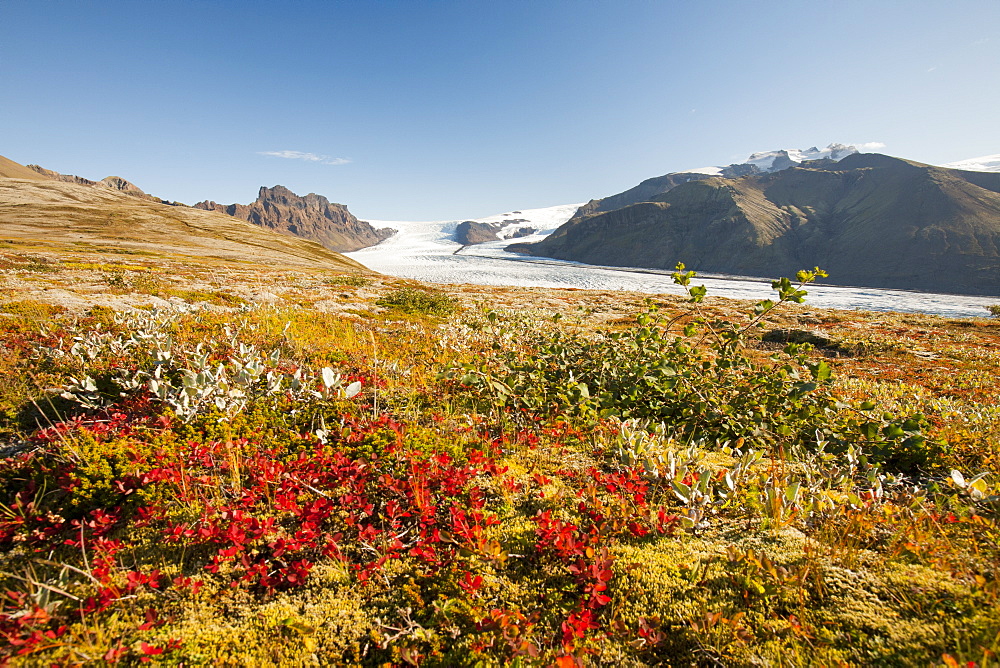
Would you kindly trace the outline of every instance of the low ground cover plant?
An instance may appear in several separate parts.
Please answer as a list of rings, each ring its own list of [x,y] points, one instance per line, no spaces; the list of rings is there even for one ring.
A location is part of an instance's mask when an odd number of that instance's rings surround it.
[[[457,305],[456,299],[442,292],[420,289],[409,287],[402,287],[379,299],[376,303],[381,306],[406,313],[439,316],[448,316],[455,312]]]
[[[227,313],[192,306],[119,312],[103,309],[83,318],[56,313],[11,314],[0,320],[5,385],[0,390],[0,635],[0,660],[16,665],[131,663],[254,665],[524,665],[991,664],[998,649],[998,509],[995,410],[976,383],[993,358],[957,335],[949,357],[962,371],[911,377],[921,392],[896,392],[888,371],[902,359],[850,358],[840,363],[798,343],[777,351],[759,344],[762,324],[802,297],[818,270],[774,282],[777,298],[754,305],[738,317],[718,317],[682,265],[674,275],[691,302],[684,308],[648,306],[628,325],[589,327],[586,320],[488,309],[459,311],[455,297],[405,288],[378,302],[416,317],[403,321],[352,321],[306,308],[241,306]]]

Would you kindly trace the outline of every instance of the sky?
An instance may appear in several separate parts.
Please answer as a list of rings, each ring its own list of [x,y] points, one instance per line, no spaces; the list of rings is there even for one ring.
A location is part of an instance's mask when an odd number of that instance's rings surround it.
[[[224,1],[0,0],[0,156],[94,179],[120,175],[153,195],[179,201],[251,202],[260,186],[283,185],[298,193],[316,192],[369,220],[451,220],[584,201],[622,191],[649,177],[692,168],[741,162],[752,152],[840,143],[883,144],[882,152],[935,165],[1000,152],[1000,2],[994,0],[819,2],[788,1],[512,0]]]

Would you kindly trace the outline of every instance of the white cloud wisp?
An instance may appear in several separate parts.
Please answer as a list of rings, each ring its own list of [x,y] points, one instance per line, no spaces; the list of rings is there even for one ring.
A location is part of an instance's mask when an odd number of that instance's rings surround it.
[[[863,143],[853,144],[854,147],[860,152],[875,152],[886,147],[886,144],[882,142],[867,142]]]
[[[333,157],[306,152],[291,150],[284,150],[280,151],[266,151],[258,152],[259,155],[289,159],[301,160],[309,162],[313,162],[326,165],[342,165],[350,163],[350,159],[338,157]]]

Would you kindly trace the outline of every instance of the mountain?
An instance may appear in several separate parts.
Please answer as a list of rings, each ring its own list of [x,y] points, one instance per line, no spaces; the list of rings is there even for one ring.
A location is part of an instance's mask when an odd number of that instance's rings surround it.
[[[576,215],[580,216],[609,211],[640,202],[649,201],[658,195],[666,192],[681,184],[696,180],[703,180],[714,177],[737,178],[750,175],[784,170],[807,161],[824,160],[836,161],[858,152],[856,146],[833,143],[823,149],[812,147],[808,149],[785,149],[774,151],[754,153],[743,163],[736,163],[722,167],[705,167],[671,173],[645,180],[635,187],[611,196],[591,201],[580,207]]]
[[[330,202],[326,197],[311,193],[303,197],[297,195],[287,188],[279,185],[272,188],[261,187],[257,200],[247,205],[237,204],[223,205],[210,201],[199,202],[193,207],[226,214],[249,222],[267,229],[316,241],[327,248],[339,252],[349,252],[377,244],[396,232],[391,229],[377,229],[353,216],[344,205]]]
[[[830,272],[829,283],[946,292],[1000,295],[1000,173],[964,171],[931,166],[884,155],[855,153],[838,161],[821,160],[770,173],[759,173],[733,179],[717,177],[688,181],[640,202],[609,211],[577,215],[539,243],[508,246],[518,252],[595,264],[670,269],[680,260],[698,271],[756,276],[788,275],[817,265]]]
[[[193,257],[277,266],[301,266],[359,271],[366,270],[362,265],[313,242],[275,233],[222,214],[181,206],[172,206],[132,195],[124,184],[89,184],[53,178],[0,156],[0,238],[24,248],[57,249],[74,253],[91,251],[126,254]]]

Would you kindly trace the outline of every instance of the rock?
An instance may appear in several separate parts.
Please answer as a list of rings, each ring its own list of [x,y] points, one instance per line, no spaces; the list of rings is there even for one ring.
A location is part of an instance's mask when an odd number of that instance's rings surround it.
[[[520,227],[512,232],[509,236],[509,238],[519,238],[534,235],[537,231],[537,229],[532,227]]]
[[[53,170],[47,169],[35,164],[28,164],[26,167],[48,178],[60,181],[92,186],[97,185],[99,183],[79,176],[62,174]]]
[[[456,226],[455,241],[463,245],[471,245],[500,240],[497,233],[503,226],[501,223],[484,223],[473,221],[463,221]]]
[[[139,188],[130,182],[118,176],[109,176],[101,180],[101,183],[110,188],[138,197],[145,198],[149,196]]]
[[[834,341],[823,332],[816,330],[809,330],[780,328],[768,331],[763,335],[762,340],[766,342],[789,343],[808,343],[820,348],[829,347],[834,345]]]
[[[221,212],[247,221],[268,229],[316,241],[332,251],[349,252],[374,245],[392,236],[397,231],[390,228],[378,229],[352,215],[344,205],[330,202],[326,197],[312,193],[301,197],[287,188],[278,185],[272,188],[261,187],[256,201],[248,205],[238,204],[222,205],[212,201],[205,201],[194,204],[195,208]]]

